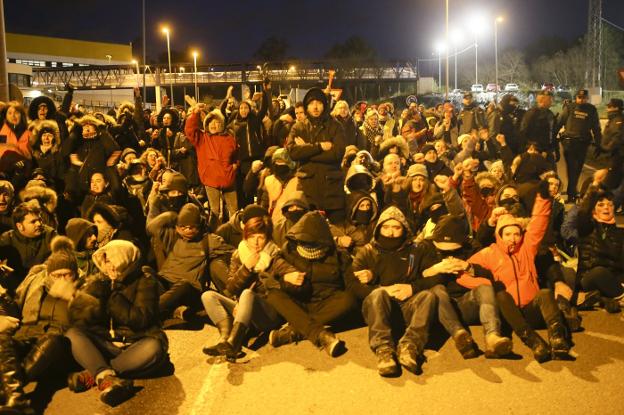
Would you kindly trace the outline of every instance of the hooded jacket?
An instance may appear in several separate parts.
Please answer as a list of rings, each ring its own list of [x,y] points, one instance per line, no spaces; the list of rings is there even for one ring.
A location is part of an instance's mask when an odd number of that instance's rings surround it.
[[[111,242],[94,253],[93,258],[95,264],[101,272],[86,281],[84,286],[78,290],[70,308],[70,320],[74,326],[85,330],[109,341],[120,341],[126,343],[133,343],[145,337],[151,337],[160,341],[165,350],[168,344],[167,337],[160,327],[158,302],[159,300],[157,280],[152,269],[148,267],[140,267],[140,250],[130,242],[120,240]],[[114,264],[121,275],[119,279],[113,280],[106,276],[104,258]]]
[[[371,241],[377,218],[379,213],[379,209],[375,200],[370,194],[360,191],[355,191],[348,196],[347,206],[347,218],[342,224],[336,225],[331,225],[331,232],[335,239],[343,236],[347,236],[351,238],[353,242],[351,251],[354,255],[364,246]],[[365,200],[369,201],[371,205],[371,215],[368,224],[361,224],[356,222],[356,214],[358,210],[358,206]]]
[[[345,148],[344,131],[341,125],[329,115],[329,105],[326,95],[318,88],[311,88],[304,98],[304,106],[307,110],[309,103],[313,100],[322,100],[324,108],[323,112],[316,120],[308,114],[308,118],[294,125],[286,142],[286,146],[293,161],[299,162],[297,173],[300,183],[299,187],[311,203],[315,204],[319,209],[333,211],[344,209],[345,203],[343,187],[344,175],[340,167]],[[332,142],[332,148],[328,151],[323,151],[320,142]],[[304,144],[295,144],[295,137],[301,137],[305,142]]]
[[[237,246],[241,241],[243,237],[243,231],[241,227],[241,221],[242,209],[236,212],[229,218],[228,222],[223,224],[219,226],[215,232],[215,234],[221,237],[228,244],[232,246]]]
[[[510,215],[504,215],[499,218],[496,228],[496,242],[476,253],[470,258],[469,262],[483,267],[491,272],[495,281],[500,281],[505,284],[507,292],[512,295],[518,307],[523,307],[530,303],[539,291],[538,278],[535,261],[540,243],[547,229],[551,207],[551,201],[542,198],[538,195],[534,203],[531,219],[522,238],[513,251],[509,251],[501,237],[503,228],[510,226],[519,226],[522,230],[522,221]],[[475,288],[467,283],[467,288]]]
[[[292,205],[302,207],[304,214],[310,211],[311,207],[303,193],[299,191],[295,191],[284,203],[281,208],[282,216],[281,218],[274,222],[272,237],[277,246],[279,247],[283,246],[286,241],[286,236],[291,227],[295,224],[285,214]]]
[[[282,249],[283,258],[301,272],[305,272],[304,284],[298,287],[290,284],[281,278],[280,282],[284,290],[304,302],[313,301],[321,301],[344,289],[346,279],[354,278],[349,255],[336,249],[327,220],[318,212],[308,212],[287,232],[287,240]],[[327,250],[326,256],[318,260],[308,260],[298,254],[296,245],[300,243],[321,247]]]
[[[56,180],[62,179],[65,171],[65,167],[61,150],[61,137],[58,124],[53,120],[43,120],[32,122],[32,138],[33,158],[36,166],[44,170],[47,176]],[[49,150],[44,153],[40,147],[42,130],[51,130],[54,136],[52,146]]]
[[[233,113],[228,119],[228,129],[231,129],[234,137],[239,149],[239,157],[241,161],[250,162],[261,158],[265,151],[266,147],[263,138],[263,126],[262,121],[267,113],[269,105],[269,93],[263,90],[261,104],[257,113],[250,104],[250,111],[246,118],[242,118],[238,112]]]
[[[208,133],[207,129],[200,130],[200,117],[199,113],[193,113],[188,117],[185,128],[185,132],[188,139],[194,146],[197,153],[199,177],[203,185],[220,189],[229,189],[234,185],[236,177],[238,164],[238,148],[236,140],[233,136],[223,132],[221,133],[212,135]],[[214,111],[206,117],[217,117],[223,121],[223,117],[218,109]]]

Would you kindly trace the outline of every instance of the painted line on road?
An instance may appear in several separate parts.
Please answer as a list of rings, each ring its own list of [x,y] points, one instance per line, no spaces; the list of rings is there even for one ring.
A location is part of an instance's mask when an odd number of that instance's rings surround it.
[[[212,413],[211,409],[217,396],[214,389],[214,385],[221,380],[225,379],[224,369],[228,367],[226,361],[213,364],[205,377],[200,390],[196,397],[190,414],[193,415]]]
[[[602,339],[620,343],[624,345],[624,340],[621,336],[617,336],[600,333],[596,332],[586,331],[582,333],[593,337],[597,337]]]

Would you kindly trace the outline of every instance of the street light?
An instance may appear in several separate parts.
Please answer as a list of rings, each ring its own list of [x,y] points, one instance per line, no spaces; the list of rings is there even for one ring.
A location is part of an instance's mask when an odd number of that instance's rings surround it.
[[[170,31],[168,27],[164,27],[163,26],[162,31],[166,36],[167,45],[168,57],[169,79],[170,81],[171,105],[173,108],[174,104],[173,87],[172,68],[171,61],[170,40]]]
[[[112,55],[108,54],[104,56],[106,57],[108,61],[108,65],[110,66],[111,65]],[[111,104],[114,108],[113,97],[112,86],[110,89],[110,96]]]
[[[132,62],[133,66],[134,64],[136,68],[137,84],[137,87],[140,87],[140,71],[138,61],[135,59],[133,59]]]
[[[474,35],[475,59],[475,84],[478,84],[478,37],[483,31],[485,27],[483,22],[483,18],[479,15],[474,15],[470,20],[468,24],[470,28]]]
[[[442,43],[437,43],[435,46],[436,53],[438,54],[438,92],[441,92],[442,88],[441,87],[442,82],[441,79],[442,74],[441,69],[441,56],[442,54],[445,50],[445,45]]]
[[[458,89],[457,61],[457,46],[458,44],[461,40],[462,34],[456,29],[451,32],[451,40],[453,44],[454,56],[454,89]]]
[[[499,90],[498,83],[498,44],[497,33],[498,23],[502,23],[504,19],[501,15],[495,19],[494,24],[494,34],[495,56],[495,102],[497,102],[498,94],[498,88]]]
[[[193,51],[192,53],[194,65],[194,94],[195,98],[198,102],[199,96],[197,80],[197,61],[198,53],[197,51]]]

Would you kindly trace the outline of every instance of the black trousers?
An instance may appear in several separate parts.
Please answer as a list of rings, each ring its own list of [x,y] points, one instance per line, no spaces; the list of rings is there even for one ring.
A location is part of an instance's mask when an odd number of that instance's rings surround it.
[[[586,157],[587,152],[589,145],[589,140],[573,138],[563,140],[564,154],[568,178],[567,191],[568,198],[578,196],[577,186]]]
[[[624,294],[624,287],[621,285],[624,284],[624,275],[617,275],[612,271],[605,267],[595,267],[588,271],[581,274],[581,284],[584,290],[588,291],[593,290],[598,290],[602,296],[612,298],[619,297]]]
[[[302,302],[295,299],[284,291],[275,289],[276,290],[269,290],[266,300],[285,320],[289,322],[293,329],[318,346],[318,335],[324,329],[324,325],[334,322],[354,310],[356,306],[356,301],[354,296],[348,291],[337,291],[327,298],[320,300],[313,300],[309,302]]]
[[[516,304],[512,296],[506,291],[495,285],[496,299],[502,315],[515,333],[519,335],[526,332],[530,328],[539,329],[556,322],[563,323],[563,319],[554,297],[553,291],[549,289],[541,289],[532,301],[521,308]]]

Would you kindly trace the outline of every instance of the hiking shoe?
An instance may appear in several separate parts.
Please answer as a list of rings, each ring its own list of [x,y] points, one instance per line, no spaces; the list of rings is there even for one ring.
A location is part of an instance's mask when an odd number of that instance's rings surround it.
[[[108,375],[98,382],[98,388],[100,391],[100,400],[104,403],[112,407],[116,406],[126,401],[134,394],[133,383],[131,380],[121,379],[116,376]]]
[[[69,390],[78,393],[86,391],[92,388],[96,383],[95,379],[87,370],[83,370],[85,371],[70,373],[68,376],[67,382]]]
[[[487,358],[497,358],[503,356],[509,355],[512,350],[512,341],[507,337],[500,336],[498,333],[490,333],[485,336],[486,349],[485,354]]]
[[[303,340],[303,336],[295,332],[289,325],[286,325],[281,328],[277,330],[272,330],[269,335],[269,344],[276,348],[288,344],[296,342]]]
[[[398,360],[401,366],[402,366],[407,370],[419,376],[422,372],[422,362],[424,358],[420,352],[415,344],[411,342],[404,342],[399,344],[398,356]]]
[[[605,310],[609,313],[618,313],[621,311],[621,307],[619,302],[618,300],[614,298],[604,297],[600,297],[600,301]]]
[[[326,351],[330,357],[338,357],[346,352],[346,346],[344,341],[336,338],[335,334],[328,330],[322,330],[318,336],[318,346]]]
[[[396,354],[393,348],[389,346],[381,346],[376,349],[375,353],[377,358],[377,369],[380,376],[385,377],[394,377],[400,375],[400,368],[396,361]]]
[[[478,349],[471,335],[468,331],[464,329],[459,329],[452,337],[454,342],[457,349],[460,353],[464,359],[469,359],[478,357]]]

